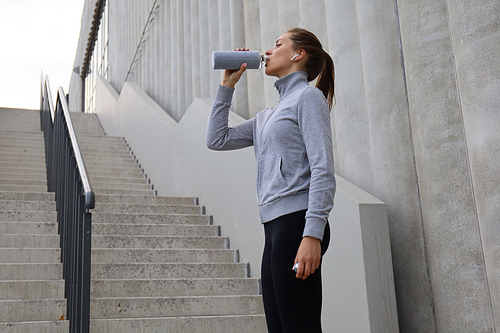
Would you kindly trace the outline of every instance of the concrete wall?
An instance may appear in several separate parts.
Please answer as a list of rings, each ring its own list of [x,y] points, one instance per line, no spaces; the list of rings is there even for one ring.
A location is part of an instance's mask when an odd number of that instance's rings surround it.
[[[242,260],[250,262],[252,276],[260,277],[260,263],[263,246],[263,228],[260,222],[255,193],[256,166],[253,150],[249,148],[230,152],[215,152],[207,149],[205,143],[206,126],[211,104],[209,99],[195,99],[178,124],[135,84],[125,84],[120,95],[103,79],[99,77],[96,113],[107,134],[125,137],[160,195],[171,196],[196,196],[212,216],[215,224],[220,224],[223,234],[230,237],[232,247],[240,249]],[[323,280],[324,298],[323,323],[325,332],[399,333],[386,207],[383,203],[340,177],[337,177],[338,188],[335,198],[335,206],[330,216],[332,236],[330,246],[323,263]],[[231,112],[229,125],[235,125],[245,119]]]
[[[132,68],[130,80],[156,101],[174,120],[179,121],[195,97],[213,98],[221,73],[209,69],[211,51],[243,46],[263,51],[271,47],[275,39],[288,28],[298,25],[311,30],[319,36],[336,64],[336,105],[332,112],[336,173],[387,204],[400,330],[404,332],[497,332],[500,328],[500,179],[500,114],[497,109],[500,104],[500,32],[498,0],[199,0],[163,0],[142,2],[109,0],[110,12],[110,82],[119,93],[125,88],[124,71]],[[262,71],[248,71],[238,85],[234,109],[244,119],[277,102],[277,96],[272,87],[274,79],[265,77]],[[252,182],[252,177],[240,175],[238,182]],[[151,11],[154,21],[147,21]],[[133,52],[139,55],[133,63]],[[138,43],[144,30],[146,36]],[[178,142],[180,148],[188,143]]]

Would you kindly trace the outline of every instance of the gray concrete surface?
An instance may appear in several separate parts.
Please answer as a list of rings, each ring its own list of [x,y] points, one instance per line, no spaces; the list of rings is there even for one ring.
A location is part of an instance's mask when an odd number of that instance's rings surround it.
[[[149,0],[137,11],[131,12],[129,3],[110,2],[110,40],[114,41],[109,56],[113,87],[120,93],[129,88],[123,80],[138,49],[142,56],[133,66],[133,78],[129,79],[156,101],[172,119],[178,121],[186,115],[190,97],[212,98],[221,74],[210,70],[210,52],[218,48],[243,47],[264,51],[287,29],[298,25],[316,32],[336,64],[336,105],[332,112],[336,172],[342,177],[386,203],[389,223],[400,332],[493,332],[500,327],[500,281],[499,179],[500,114],[498,110],[500,94],[498,0],[437,0],[411,1],[405,0],[227,1],[194,0],[182,3],[163,0],[154,14],[155,20],[142,45],[137,44],[152,4]],[[272,88],[273,79],[266,78],[262,71],[248,71],[239,83],[234,110],[245,118],[253,116],[260,110],[277,102],[277,97]],[[74,66],[80,66],[91,20],[91,1],[87,1],[82,22],[83,31]],[[81,82],[74,74],[70,90],[70,98],[77,111],[81,101]],[[240,176],[238,182],[251,185],[253,175]],[[170,176],[155,176],[157,180],[172,185]],[[142,159],[149,155],[154,156],[153,149],[145,149]],[[161,135],[152,140],[167,141],[172,137]],[[178,141],[179,150],[187,149],[187,142]],[[101,102],[105,103],[109,96],[100,95]],[[122,30],[121,23],[134,22]],[[164,174],[172,173],[173,169],[165,167]],[[175,131],[176,124],[168,123]],[[182,94],[183,89],[193,93]]]

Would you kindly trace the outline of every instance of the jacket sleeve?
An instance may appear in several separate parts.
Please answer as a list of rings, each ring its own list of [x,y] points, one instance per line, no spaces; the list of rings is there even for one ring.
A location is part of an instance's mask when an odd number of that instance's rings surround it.
[[[207,147],[212,150],[233,150],[248,147],[253,145],[253,128],[254,118],[250,119],[233,127],[228,126],[229,109],[230,109],[232,97],[234,92],[234,88],[219,86],[217,93],[212,106],[208,122],[206,140]]]
[[[305,146],[311,173],[309,192],[308,207],[306,214],[306,224],[304,229],[303,236],[310,236],[322,240],[325,226],[330,212],[333,207],[333,202],[336,185],[333,162],[333,150],[330,119],[330,111],[322,92],[318,89],[313,87],[309,87],[305,89],[298,102],[298,119],[299,127]]]

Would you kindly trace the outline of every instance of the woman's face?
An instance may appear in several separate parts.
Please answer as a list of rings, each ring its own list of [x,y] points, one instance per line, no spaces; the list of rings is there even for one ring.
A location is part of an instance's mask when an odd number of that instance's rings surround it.
[[[287,32],[277,39],[273,48],[266,51],[265,53],[269,58],[266,64],[266,68],[265,73],[270,76],[276,76],[279,78],[283,77],[297,70],[297,62],[290,60],[296,53],[293,49],[293,44],[288,35],[290,35]]]

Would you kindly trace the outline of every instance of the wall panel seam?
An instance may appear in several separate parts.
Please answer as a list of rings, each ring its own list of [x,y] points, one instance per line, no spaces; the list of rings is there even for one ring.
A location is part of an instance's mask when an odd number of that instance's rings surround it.
[[[493,324],[493,328],[494,332],[497,332],[495,325],[495,314],[491,297],[491,290],[489,281],[489,277],[484,252],[482,236],[477,207],[476,198],[472,173],[471,166],[467,137],[465,129],[465,125],[460,90],[460,82],[458,76],[457,62],[455,56],[455,47],[453,31],[451,24],[451,18],[448,0],[445,0],[445,4],[447,16],[451,47],[452,51],[452,59],[454,71],[454,75],[456,83],[457,95],[459,106],[459,112],[461,120],[462,133],[464,138],[467,167],[472,195],[472,201],[477,224],[478,234],[480,240],[482,260],[485,268],[485,278],[488,291],[488,297]]]
[[[437,327],[435,303],[432,282],[430,276],[428,255],[426,238],[423,217],[422,205],[420,192],[420,184],[418,178],[418,173],[413,136],[411,117],[411,112],[409,103],[409,99],[407,83],[407,78],[405,64],[401,31],[401,25],[398,4],[398,0],[394,0],[394,4],[396,17],[398,38],[400,51],[404,85],[406,101],[406,105],[408,120],[408,124],[410,140],[411,153],[413,161],[415,179],[416,183],[416,188],[419,206],[418,208],[421,228],[426,266],[426,273],[430,291],[430,297],[433,321],[434,332],[438,332]]]

